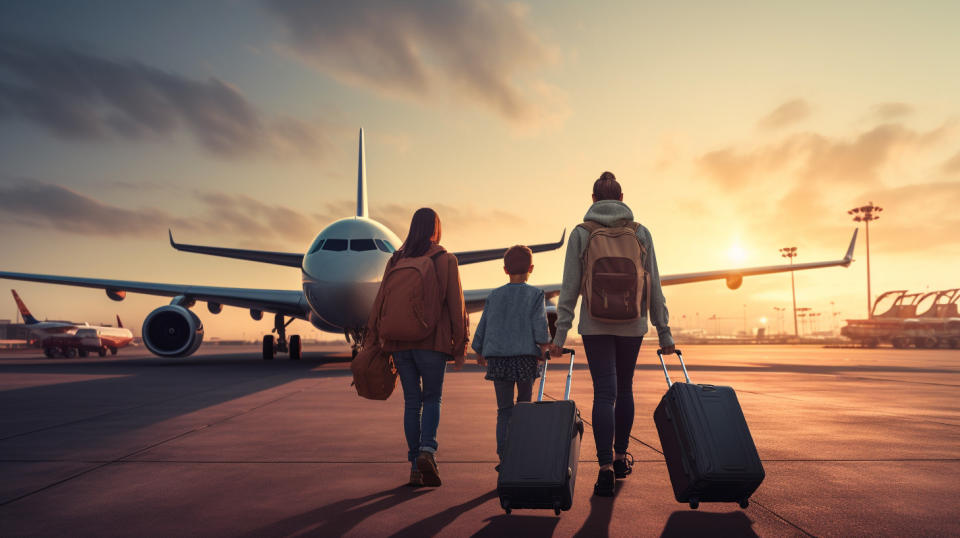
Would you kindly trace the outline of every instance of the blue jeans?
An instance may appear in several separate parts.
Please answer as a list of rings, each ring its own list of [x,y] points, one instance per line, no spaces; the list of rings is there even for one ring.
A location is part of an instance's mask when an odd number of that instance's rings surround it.
[[[634,398],[632,386],[634,372],[643,337],[624,337],[609,335],[581,335],[594,388],[594,399],[592,415],[594,434],[598,460],[601,466],[613,463],[613,451],[622,454],[626,452],[634,419]]]
[[[441,395],[446,363],[450,355],[430,350],[404,350],[393,353],[394,362],[397,369],[404,395],[404,430],[408,448],[408,460],[414,463],[420,451],[435,453],[438,447],[437,435],[441,406]]]
[[[508,427],[514,405],[514,387],[518,388],[516,403],[531,402],[534,379],[522,380],[500,380],[494,381],[498,409],[496,431],[497,453],[501,460],[504,453]]]

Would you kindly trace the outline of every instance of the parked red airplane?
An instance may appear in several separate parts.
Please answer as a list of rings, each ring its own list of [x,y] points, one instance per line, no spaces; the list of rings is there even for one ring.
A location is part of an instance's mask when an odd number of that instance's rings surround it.
[[[107,352],[116,355],[119,349],[130,345],[134,336],[129,329],[124,328],[118,315],[117,318],[117,327],[101,326],[94,326],[87,323],[78,323],[54,321],[39,321],[33,316],[15,290],[11,290],[21,315],[33,341],[40,347],[44,349],[44,353],[49,357],[60,355],[67,357],[79,356],[84,357],[93,351],[104,357]]]

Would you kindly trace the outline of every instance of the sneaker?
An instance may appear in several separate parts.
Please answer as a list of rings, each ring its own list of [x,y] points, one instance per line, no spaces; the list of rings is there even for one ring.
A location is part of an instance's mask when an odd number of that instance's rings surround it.
[[[626,453],[624,459],[615,459],[613,465],[614,472],[617,479],[622,479],[627,477],[632,471],[634,460],[632,454]]]
[[[419,470],[415,469],[411,469],[409,482],[408,485],[414,487],[420,487],[424,486],[422,474]]]
[[[598,478],[594,490],[594,495],[605,497],[610,497],[614,495],[615,477],[613,469],[601,469],[598,474]]]
[[[422,476],[423,485],[431,487],[436,487],[442,484],[439,474],[437,465],[433,453],[422,450],[416,460],[416,465]]]

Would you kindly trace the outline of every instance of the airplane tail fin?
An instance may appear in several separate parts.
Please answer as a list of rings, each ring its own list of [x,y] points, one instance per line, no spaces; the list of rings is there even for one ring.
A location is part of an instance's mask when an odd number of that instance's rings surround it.
[[[34,318],[28,309],[15,290],[11,289],[14,298],[25,324],[30,325],[40,323],[36,318]]]
[[[116,316],[117,322],[117,327],[120,328],[124,328],[124,327],[120,318],[119,317],[118,313]]]
[[[361,127],[359,134],[358,167],[357,190],[357,200],[356,217],[368,217],[367,189],[367,183],[365,163],[365,154],[364,133]]]

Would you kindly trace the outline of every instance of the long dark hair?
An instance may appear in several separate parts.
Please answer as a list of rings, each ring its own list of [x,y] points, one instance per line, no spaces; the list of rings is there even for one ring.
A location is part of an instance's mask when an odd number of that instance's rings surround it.
[[[419,209],[414,213],[406,239],[401,247],[393,256],[397,258],[408,257],[416,257],[425,255],[430,248],[433,236],[437,236],[437,241],[439,241],[440,229],[440,221],[437,214],[433,209],[424,207]]]

